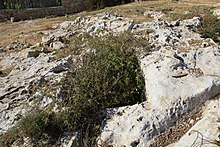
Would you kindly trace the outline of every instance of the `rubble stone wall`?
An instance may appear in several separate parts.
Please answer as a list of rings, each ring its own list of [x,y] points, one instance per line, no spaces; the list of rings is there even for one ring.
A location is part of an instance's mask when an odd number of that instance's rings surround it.
[[[40,18],[53,15],[55,16],[59,16],[72,13],[76,13],[85,10],[85,8],[83,4],[84,2],[84,0],[74,0],[74,3],[70,5],[70,2],[69,4],[65,3],[67,5],[54,7],[38,8],[18,9],[4,9],[0,10],[0,22],[7,21],[11,19],[12,18],[14,18],[15,21],[23,20],[36,18]]]
[[[61,5],[62,3],[62,6],[50,7],[41,8],[37,8],[17,9],[1,9],[0,12],[0,22],[11,20],[12,17],[14,21],[16,21],[30,19],[36,18],[40,18],[53,15],[57,16],[66,15],[64,14],[76,13],[85,10],[90,10],[98,8],[102,8],[106,6],[118,5],[120,4],[132,2],[137,0],[62,0]]]

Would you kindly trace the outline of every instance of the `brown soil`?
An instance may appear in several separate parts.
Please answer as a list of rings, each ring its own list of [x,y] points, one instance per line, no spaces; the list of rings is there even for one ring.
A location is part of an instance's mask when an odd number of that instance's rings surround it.
[[[4,47],[8,46],[13,42],[17,40],[19,40],[19,42],[27,42],[33,45],[41,41],[42,34],[38,33],[38,32],[51,29],[52,26],[57,23],[62,23],[60,22],[64,21],[64,17],[56,17],[58,18],[54,18],[44,19],[46,18],[40,19],[31,20],[16,22],[8,22],[0,23],[0,46]]]

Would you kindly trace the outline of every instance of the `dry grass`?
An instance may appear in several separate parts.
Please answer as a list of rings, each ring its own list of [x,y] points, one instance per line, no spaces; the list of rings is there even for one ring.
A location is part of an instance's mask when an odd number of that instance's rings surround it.
[[[177,121],[173,127],[168,128],[162,133],[158,135],[154,138],[152,144],[151,142],[150,147],[154,147],[158,146],[159,147],[166,146],[173,143],[177,141],[197,122],[202,118],[202,113],[205,107],[205,104],[202,104],[198,109],[191,112],[186,116],[181,119],[182,120]]]
[[[108,12],[112,12],[117,13],[123,16],[124,17],[132,19],[134,22],[138,23],[142,23],[142,22],[151,20],[151,18],[143,15],[145,11],[150,10],[152,10],[157,7],[160,8],[158,7],[164,8],[162,7],[166,7],[170,4],[166,1],[146,1],[144,2],[135,2],[123,5],[111,7],[109,7],[95,11],[85,12],[80,13],[69,17],[69,20],[75,19],[76,17],[80,16],[95,15],[99,13]]]
[[[145,11],[150,10],[162,11],[163,13],[167,14],[164,18],[164,20],[183,19],[187,18],[191,18],[196,15],[199,14],[204,14],[204,9],[210,9],[216,7],[220,7],[220,1],[218,0],[190,0],[190,2],[185,0],[180,0],[179,2],[175,2],[168,0],[162,0],[158,1],[151,1],[137,2],[131,3],[124,5],[112,7],[105,8],[97,11],[85,12],[74,16],[77,16],[94,15],[98,13],[107,12],[114,12],[131,19],[135,21],[134,22],[138,23],[142,23],[142,22],[151,20],[151,18],[143,15]]]
[[[190,3],[198,3],[196,4],[201,3],[220,3],[220,1],[218,0],[190,0]]]
[[[0,28],[0,46],[1,46],[5,47],[9,45],[13,42],[17,40],[18,40],[21,42],[27,42],[34,45],[35,44],[39,42],[40,42],[42,36],[36,33],[37,31],[41,31],[51,29],[52,26],[57,23],[60,23],[66,19],[63,17],[55,17],[57,18],[53,18],[45,19],[46,18],[40,19],[31,20],[16,22],[10,23],[12,22],[7,22],[1,23]]]
[[[14,68],[14,66],[12,66],[4,69],[0,69],[0,77],[5,77],[10,74],[10,73]]]

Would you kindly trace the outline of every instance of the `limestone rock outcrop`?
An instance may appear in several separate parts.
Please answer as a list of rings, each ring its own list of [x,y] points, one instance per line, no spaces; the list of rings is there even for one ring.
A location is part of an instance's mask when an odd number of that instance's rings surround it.
[[[65,59],[58,61],[50,61],[52,54],[46,54],[38,52],[37,56],[30,56],[30,50],[26,49],[17,53],[12,53],[1,56],[0,64],[2,69],[11,68],[9,74],[5,76],[0,78],[1,83],[0,84],[0,133],[7,131],[10,128],[23,116],[29,111],[30,111],[33,105],[34,98],[37,91],[34,91],[34,86],[38,86],[44,80],[42,79],[47,79],[52,82],[58,80],[62,77],[62,72],[66,70],[59,70],[59,72],[56,72],[60,66],[65,65],[69,60]]]
[[[217,147],[216,141],[219,140],[219,132],[218,128],[220,127],[219,117],[220,119],[220,103],[219,99],[220,97],[217,99],[209,101],[203,113],[202,114],[202,119],[197,122],[184,136],[182,136],[180,140],[176,143],[170,145],[167,147],[186,147],[194,145],[201,145],[205,147],[211,147],[215,146]]]
[[[66,49],[65,40],[76,34],[88,33],[91,35],[102,36],[108,34],[112,34],[116,35],[123,32],[137,33],[143,31],[150,31],[149,35],[143,35],[150,44],[152,48],[152,52],[140,55],[139,59],[141,68],[145,79],[146,89],[146,101],[135,105],[116,108],[110,108],[104,111],[106,118],[102,121],[101,133],[97,140],[99,145],[104,144],[117,146],[138,147],[150,146],[159,135],[175,125],[179,121],[187,115],[195,113],[205,102],[210,102],[203,114],[203,118],[194,125],[188,133],[194,130],[198,130],[205,135],[215,138],[217,134],[214,127],[208,128],[208,123],[216,124],[216,129],[219,125],[215,120],[219,115],[219,97],[215,100],[210,100],[214,97],[220,94],[220,46],[211,39],[202,39],[200,34],[196,33],[197,28],[201,25],[201,21],[199,17],[195,17],[187,20],[163,21],[163,12],[150,11],[143,14],[150,17],[154,20],[137,24],[130,19],[115,13],[103,13],[93,16],[79,17],[72,21],[66,21],[53,27],[55,29],[43,32],[44,36],[37,47],[43,46],[43,51],[35,50],[33,46],[17,53],[12,53],[5,55],[0,55],[0,64],[2,69],[6,69],[10,66],[11,72],[4,77],[0,77],[0,133],[7,131],[10,128],[23,116],[30,110],[33,103],[34,95],[41,94],[31,90],[36,83],[61,80],[63,72],[67,71],[71,64],[74,64],[70,57],[64,59],[50,61],[54,56],[54,52],[48,52],[47,48],[51,47],[55,50]],[[170,146],[187,146],[193,143],[192,137],[187,144],[188,137],[186,133],[176,144]],[[41,107],[45,107],[53,101],[45,96],[42,100]],[[66,144],[70,146],[76,142],[77,137],[73,135]]]
[[[146,95],[147,93],[146,102],[139,104],[118,108],[109,109],[106,120],[103,124],[102,133],[100,139],[107,144],[119,146],[125,145],[126,146],[134,146],[133,143],[137,146],[149,146],[153,138],[163,132],[167,129],[175,125],[176,122],[186,115],[190,114],[190,112],[200,107],[203,103],[219,94],[220,90],[220,70],[219,66],[220,60],[220,50],[217,48],[210,47],[206,48],[202,48],[188,53],[183,53],[178,55],[172,51],[162,51],[162,50],[154,52],[141,60],[141,66],[145,76],[146,88]]]

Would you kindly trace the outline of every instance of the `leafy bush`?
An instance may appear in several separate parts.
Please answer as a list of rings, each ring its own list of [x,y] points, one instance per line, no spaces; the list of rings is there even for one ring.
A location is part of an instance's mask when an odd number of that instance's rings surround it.
[[[0,136],[0,146],[3,147],[10,147],[14,142],[20,138],[21,138],[21,137],[19,133],[18,129],[16,129],[15,127],[13,128],[8,131],[6,132],[8,133],[4,133],[6,134]]]
[[[9,146],[15,141],[19,139],[23,140],[25,136],[26,137],[29,137],[33,143],[38,144],[42,141],[50,141],[50,143],[53,143],[57,141],[57,140],[60,136],[63,126],[64,126],[62,118],[59,114],[51,113],[44,111],[37,110],[29,114],[25,117],[20,120],[14,127],[5,134],[0,137],[0,146]]]
[[[21,120],[16,127],[19,128],[19,129],[25,137],[29,137],[33,139],[34,140],[44,140],[49,138],[47,137],[58,138],[60,133],[61,133],[61,123],[62,125],[60,118],[57,118],[55,114],[56,113],[50,113],[43,111],[38,111],[28,115]]]
[[[220,20],[218,19],[217,18],[217,17],[212,14],[208,13],[210,14],[208,14],[203,17],[202,18],[202,25],[199,29],[199,31],[202,35],[203,38],[212,38],[214,41],[219,42],[220,40],[218,39],[220,32]]]
[[[21,9],[22,6],[21,3],[17,2],[17,4],[16,2],[14,8],[17,9]]]
[[[119,36],[110,36],[102,38],[87,36],[84,40],[91,48],[96,50],[90,50],[90,53],[84,54],[82,58],[78,60],[82,66],[78,68],[74,67],[72,69],[67,75],[65,79],[62,82],[62,95],[64,102],[64,106],[68,106],[71,114],[70,119],[74,130],[82,130],[81,134],[82,133],[85,138],[87,143],[91,145],[91,140],[87,140],[99,129],[93,130],[100,124],[97,124],[101,111],[107,108],[113,107],[117,107],[127,105],[131,105],[136,103],[141,102],[145,99],[144,92],[144,80],[138,63],[137,54],[134,47],[146,46],[147,44],[141,43],[140,39],[135,38],[128,34],[124,34]]]
[[[3,4],[5,9],[21,9],[22,5],[19,1],[10,2],[10,1],[3,0]]]

